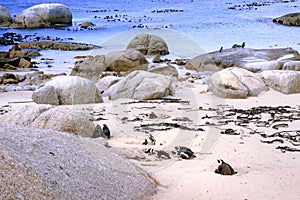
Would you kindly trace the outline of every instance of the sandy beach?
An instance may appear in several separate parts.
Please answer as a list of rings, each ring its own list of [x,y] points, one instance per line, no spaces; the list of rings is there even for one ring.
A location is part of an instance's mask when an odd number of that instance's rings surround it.
[[[103,110],[103,117],[109,120],[96,122],[100,124],[107,123],[113,133],[108,145],[124,153],[147,157],[141,160],[128,158],[133,162],[150,173],[159,183],[156,194],[149,199],[275,199],[295,199],[299,198],[298,185],[300,184],[298,167],[300,163],[297,152],[290,152],[282,153],[277,147],[278,143],[268,144],[261,143],[262,137],[257,134],[252,134],[248,131],[242,131],[240,135],[220,135],[220,129],[228,127],[204,127],[205,131],[190,131],[186,132],[176,129],[168,131],[155,131],[151,133],[156,137],[157,144],[148,146],[154,148],[170,152],[174,145],[184,145],[189,147],[195,152],[196,158],[189,160],[185,160],[171,156],[171,160],[160,160],[142,153],[147,148],[142,143],[145,137],[144,133],[132,133],[132,127],[147,122],[146,118],[141,122],[121,123],[122,113],[130,119],[143,114],[153,112],[161,119],[157,120],[166,122],[177,117],[188,117],[193,119],[194,124],[203,124],[202,116],[211,115],[211,111],[199,113],[181,111],[177,108],[196,108],[200,106],[213,108],[217,105],[230,105],[236,108],[246,109],[259,106],[286,106],[297,107],[300,94],[285,95],[271,89],[257,97],[253,97],[246,99],[223,99],[215,96],[209,92],[204,92],[207,86],[194,84],[191,89],[190,83],[180,83],[175,96],[183,100],[191,100],[190,105],[148,104],[121,105],[121,102],[130,102],[131,100],[110,101],[106,99],[104,104],[80,105],[95,111]],[[31,99],[31,92],[7,92],[0,94],[0,106],[9,105],[13,108],[28,103]],[[213,172],[218,166],[217,159],[222,159],[230,164],[238,173],[231,176],[224,176]],[[284,130],[296,130],[300,123],[297,121],[289,124],[289,128]],[[263,131],[267,134],[272,134],[276,130],[269,128]],[[231,126],[235,129],[242,130],[237,127]],[[182,134],[189,134],[183,138]],[[288,140],[284,142],[289,145]]]
[[[8,82],[1,84],[0,93],[0,116],[16,110],[26,105],[33,106],[32,91],[11,91],[15,90],[35,90],[54,77],[46,75],[65,73],[68,77],[76,67],[76,62],[81,63],[93,57],[103,55],[104,72],[94,67],[95,63],[87,64],[87,73],[94,72],[94,81],[109,75],[122,76],[129,71],[138,69],[142,65],[123,71],[118,71],[108,67],[108,55],[113,51],[123,51],[137,34],[152,34],[160,37],[167,43],[169,55],[161,54],[158,62],[154,62],[155,55],[145,55],[144,59],[148,61],[148,72],[152,68],[163,68],[169,71],[157,73],[170,76],[160,78],[174,80],[167,89],[175,91],[173,96],[145,101],[126,99],[113,100],[111,93],[108,88],[109,96],[104,96],[106,88],[97,90],[96,95],[103,94],[103,103],[68,105],[61,105],[61,99],[52,86],[57,102],[55,108],[72,109],[70,116],[75,110],[88,115],[87,120],[93,129],[89,133],[95,134],[95,126],[105,124],[110,128],[111,139],[84,137],[75,135],[94,162],[102,161],[107,169],[121,174],[126,181],[131,180],[126,171],[105,163],[110,157],[95,156],[95,148],[99,145],[120,160],[136,165],[139,176],[144,173],[151,176],[149,184],[156,188],[156,194],[145,197],[145,200],[167,200],[171,199],[192,200],[238,200],[275,199],[299,200],[300,194],[299,185],[300,167],[300,93],[290,94],[283,94],[271,88],[272,83],[262,80],[268,90],[262,90],[252,96],[249,91],[258,89],[251,85],[255,81],[246,76],[251,84],[245,99],[228,99],[219,97],[208,89],[210,75],[216,71],[234,67],[252,71],[255,75],[265,70],[289,70],[295,72],[300,69],[299,53],[282,54],[279,58],[273,58],[270,49],[283,49],[282,51],[300,50],[300,43],[297,36],[300,27],[293,26],[289,27],[273,23],[273,19],[289,12],[296,12],[300,6],[298,1],[278,1],[261,3],[250,1],[174,1],[88,1],[83,2],[59,0],[58,2],[69,5],[73,14],[72,24],[68,28],[0,29],[0,35],[10,32],[25,38],[30,35],[36,40],[46,37],[64,42],[76,42],[101,46],[101,48],[73,51],[63,51],[43,49],[39,50],[40,55],[31,59],[34,69],[15,71],[2,70],[0,74],[13,73],[19,76]],[[37,1],[32,0],[15,6],[11,1],[4,1],[4,5],[8,7],[13,15],[36,3],[49,3],[45,0]],[[237,173],[230,175],[222,175],[214,172],[218,167],[220,158],[229,164]],[[195,157],[185,160],[175,151],[177,147],[191,148]],[[25,79],[25,73],[41,71],[43,75]],[[193,58],[201,60],[194,67],[186,69]],[[284,69],[284,61],[295,61],[291,68]],[[240,90],[225,84],[227,80],[236,82],[228,76],[223,89]],[[87,28],[80,28],[80,23],[89,22],[94,25]],[[0,51],[8,51],[12,45],[0,45]],[[231,54],[236,44],[241,54]],[[108,184],[118,188],[118,180],[113,180]],[[250,50],[258,51],[264,49],[263,53],[249,54]],[[297,78],[292,85],[297,89],[300,83]],[[155,143],[151,143],[150,136],[155,137]],[[96,180],[92,175],[87,174],[87,178]],[[285,84],[286,79],[282,80],[282,76],[279,84]],[[119,80],[110,81],[109,84],[116,84]],[[207,58],[197,58],[207,53]],[[15,130],[24,130],[22,125]],[[22,114],[14,119],[24,118]],[[57,169],[49,167],[49,172]],[[60,165],[59,172],[64,171]],[[244,84],[238,81],[237,86]],[[55,116],[54,125],[58,122]],[[168,67],[175,69],[170,72]],[[164,156],[158,156],[162,151]],[[213,55],[215,59],[208,59]],[[1,124],[2,128],[8,124]]]

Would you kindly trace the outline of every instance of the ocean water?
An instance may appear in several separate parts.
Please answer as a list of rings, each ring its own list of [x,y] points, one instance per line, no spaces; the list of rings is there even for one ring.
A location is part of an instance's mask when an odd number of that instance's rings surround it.
[[[218,50],[222,46],[225,48],[229,48],[236,43],[240,44],[246,41],[246,47],[253,48],[270,48],[291,47],[299,51],[300,49],[300,27],[289,27],[272,23],[273,18],[289,13],[300,11],[300,3],[298,0],[284,1],[277,0],[257,1],[264,4],[264,6],[248,6],[256,1],[252,0],[142,0],[139,1],[133,0],[111,1],[113,0],[87,0],[83,1],[73,0],[1,0],[0,5],[7,7],[10,11],[13,17],[23,10],[37,4],[44,3],[61,3],[70,7],[73,15],[73,24],[68,30],[59,30],[50,28],[46,29],[23,30],[9,29],[0,29],[0,35],[6,32],[17,32],[23,35],[36,33],[41,36],[47,36],[63,38],[72,38],[72,41],[101,45],[105,48],[101,50],[92,53],[104,53],[110,50],[122,50],[129,40],[134,37],[134,33],[147,32],[153,32],[163,36],[166,41],[171,41],[168,43],[172,55],[185,58],[190,58],[201,53]],[[60,53],[47,51],[47,57],[53,56],[56,58],[63,57],[65,61],[61,61],[61,65],[68,64],[70,69],[73,61],[66,59],[65,53]],[[94,30],[79,30],[78,25],[84,21],[89,21],[95,24]],[[0,51],[9,48],[0,45]],[[132,28],[142,24],[145,28]],[[87,52],[78,52],[78,54],[87,54]],[[237,9],[228,9],[233,7]]]

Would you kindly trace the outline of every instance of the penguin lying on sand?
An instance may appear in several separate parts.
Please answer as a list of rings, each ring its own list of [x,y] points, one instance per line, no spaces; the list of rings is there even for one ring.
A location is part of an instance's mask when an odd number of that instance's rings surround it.
[[[224,175],[232,175],[237,173],[229,164],[225,162],[221,159],[219,160],[217,160],[220,164],[216,170],[215,169],[215,173],[221,174]]]

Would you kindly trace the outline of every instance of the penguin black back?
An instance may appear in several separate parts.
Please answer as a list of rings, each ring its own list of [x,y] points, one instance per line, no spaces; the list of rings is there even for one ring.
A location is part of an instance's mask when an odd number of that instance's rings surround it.
[[[215,173],[221,174],[224,175],[232,175],[237,173],[229,164],[225,162],[221,159],[219,160],[217,160],[220,164],[216,170],[215,169]]]
[[[106,124],[103,124],[103,131],[104,135],[108,138],[106,139],[110,139],[110,131]]]

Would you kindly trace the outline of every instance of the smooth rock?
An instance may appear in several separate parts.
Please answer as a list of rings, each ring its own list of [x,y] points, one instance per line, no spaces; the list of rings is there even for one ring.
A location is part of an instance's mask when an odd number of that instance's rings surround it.
[[[166,64],[168,65],[163,64],[163,65],[158,64],[154,64],[150,66],[148,70],[150,72],[158,74],[170,76],[179,78],[178,77],[179,74],[176,68],[174,66],[170,65]]]
[[[226,68],[233,67],[237,67],[246,68],[250,69],[253,68],[253,72],[260,71],[267,69],[271,67],[273,68],[277,68],[279,64],[275,62],[280,60],[280,64],[286,60],[290,61],[292,60],[296,60],[300,58],[300,56],[298,52],[290,48],[268,49],[261,49],[239,48],[231,48],[229,49],[224,49],[221,53],[218,51],[208,53],[197,56],[188,61],[186,68],[187,69],[201,71],[218,71]],[[274,61],[274,63],[266,62],[268,61]]]
[[[70,75],[75,76],[79,76],[95,81],[98,79],[99,75],[106,70],[105,56],[103,55],[97,55],[97,56],[90,58],[84,60],[76,61],[74,68],[72,70]]]
[[[227,98],[246,98],[249,96],[258,96],[261,92],[269,90],[268,89],[263,80],[258,75],[244,69],[233,67],[232,68],[228,68],[215,73],[211,75],[208,90],[220,97]]]
[[[285,62],[283,65],[282,70],[291,70],[300,71],[300,61],[291,61],[289,62]]]
[[[33,92],[32,97],[32,99],[35,103],[40,104],[46,104],[55,105],[59,105],[59,100],[55,91],[54,87],[52,86],[45,86]]]
[[[91,22],[84,22],[78,25],[81,26],[79,27],[86,29],[90,27],[92,27],[96,25]]]
[[[100,93],[104,93],[106,89],[107,90],[110,87],[115,84],[120,80],[122,79],[121,77],[111,76],[107,76],[102,78],[96,83],[96,86],[100,92]],[[103,97],[103,94],[102,95]]]
[[[30,126],[32,127],[48,129],[72,133],[78,135],[80,135],[84,137],[92,137],[94,133],[95,129],[94,125],[93,124],[90,120],[91,117],[86,113],[85,112],[76,110],[76,109],[60,107],[55,107],[57,108],[50,109],[42,113],[34,120]]]
[[[148,62],[144,56],[143,54],[138,51],[134,50],[127,50],[125,51],[115,51],[108,53],[105,57],[106,66],[113,71],[118,72],[126,72],[135,69],[145,68],[146,70],[148,67]]]
[[[269,71],[264,71],[258,74],[264,80],[267,85],[273,89],[285,94],[289,94],[300,93],[300,73],[299,71],[285,70],[267,70]]]
[[[27,60],[23,58],[21,58],[19,64],[19,66],[17,67],[22,68],[28,68],[26,69],[31,68],[33,67],[33,66],[30,61]]]
[[[9,10],[5,7],[0,5],[0,27],[5,27],[9,26],[12,22],[12,20]]]
[[[52,80],[46,83],[45,86],[53,86],[57,95],[59,99],[60,105],[71,104],[80,104],[97,103],[101,103],[103,102],[102,98],[99,93],[99,91],[96,87],[94,83],[90,80],[81,77],[75,76],[59,76],[52,78]]]
[[[0,199],[42,199],[104,199],[118,199],[122,200],[129,199],[144,199],[155,193],[156,182],[150,175],[112,151],[102,145],[99,139],[85,138],[62,132],[55,131],[48,129],[40,129],[17,126],[0,126],[0,144],[1,148],[0,155],[1,159],[0,166],[1,172],[0,181],[1,185],[0,192]]]
[[[111,94],[111,100],[122,98],[127,98],[141,100],[146,100],[160,98],[165,96],[172,95],[174,91],[172,87],[172,79],[165,76],[144,71],[137,70],[132,72],[125,77],[117,83],[113,85],[113,90]]]
[[[37,28],[42,28],[53,27],[59,25],[71,25],[72,23],[72,14],[69,8],[63,4],[59,4],[55,3],[57,4],[39,4],[24,10],[19,14],[16,17],[11,27],[14,28],[30,29]]]
[[[291,14],[287,14],[277,18],[274,18],[273,21],[275,23],[281,24],[289,26],[300,26],[300,13],[289,13]]]
[[[140,51],[142,54],[147,55],[156,55],[156,54],[160,55],[164,55],[169,54],[168,47],[165,41],[160,37],[155,35],[147,34],[139,34],[132,40],[130,42],[127,47],[127,49],[134,49]]]

